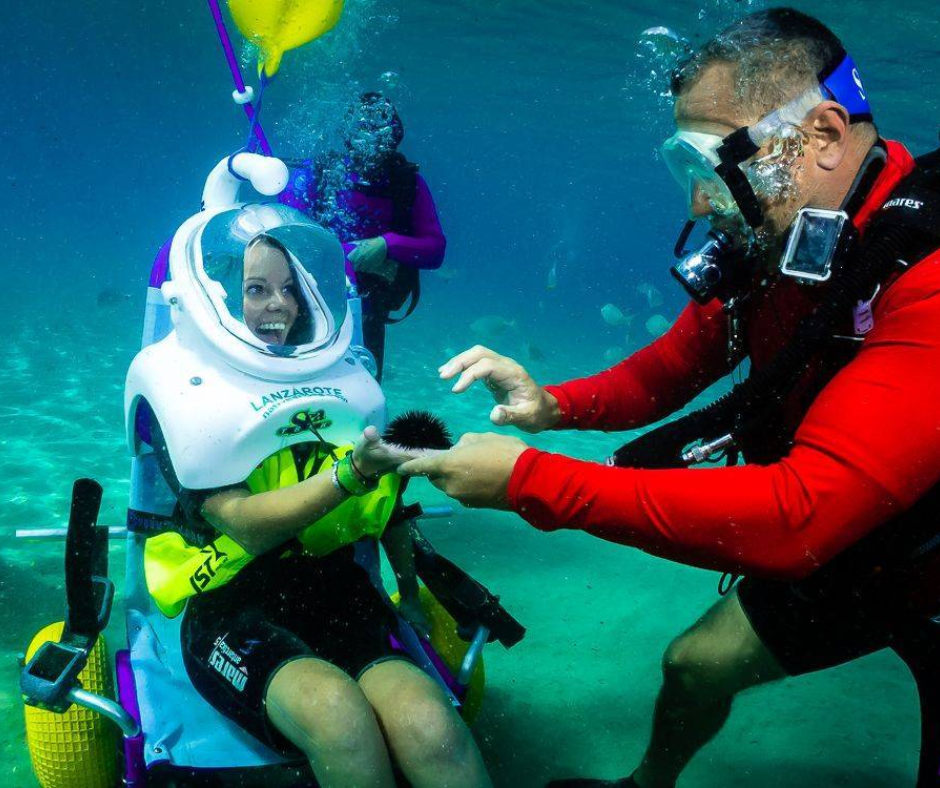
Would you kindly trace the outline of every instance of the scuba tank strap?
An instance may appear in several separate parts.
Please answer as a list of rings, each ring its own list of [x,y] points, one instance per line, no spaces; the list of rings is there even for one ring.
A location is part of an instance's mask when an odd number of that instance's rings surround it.
[[[414,231],[412,215],[417,193],[418,165],[409,161],[401,154],[396,154],[390,163],[388,172],[390,196],[393,204],[392,231],[404,235],[410,235]],[[421,293],[420,271],[400,264],[399,269],[394,286],[408,288],[405,297],[410,300],[403,314],[395,318],[385,317],[386,324],[400,323],[412,314],[418,306]]]
[[[388,172],[389,194],[393,204],[392,229],[395,233],[409,234],[413,232],[412,212],[416,199],[417,189],[418,165],[409,161],[401,154],[395,154],[388,163]]]

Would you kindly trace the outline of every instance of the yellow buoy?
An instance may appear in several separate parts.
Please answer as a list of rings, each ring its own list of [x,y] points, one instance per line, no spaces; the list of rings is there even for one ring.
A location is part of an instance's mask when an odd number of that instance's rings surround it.
[[[454,619],[430,592],[426,587],[420,587],[420,601],[431,628],[430,637],[432,646],[455,677],[458,673],[465,654],[470,644],[461,640],[457,633],[457,625]],[[485,685],[485,669],[482,656],[478,661],[470,680],[462,708],[462,716],[471,724],[479,712],[482,702]],[[393,603],[397,605],[399,600],[399,593],[391,597]]]
[[[243,36],[258,45],[262,51],[259,66],[267,77],[273,77],[278,70],[283,53],[312,41],[332,29],[337,23],[343,9],[343,0],[228,0],[230,12]]]
[[[114,725],[91,710],[74,705],[66,713],[58,714],[29,706],[25,706],[25,717],[27,742],[34,772],[42,788],[114,788],[117,784],[117,739]],[[104,639],[99,637],[79,678],[83,689],[113,698],[113,684],[107,649]],[[62,621],[43,628],[32,640],[26,655],[27,662],[44,642],[60,640],[64,626]]]

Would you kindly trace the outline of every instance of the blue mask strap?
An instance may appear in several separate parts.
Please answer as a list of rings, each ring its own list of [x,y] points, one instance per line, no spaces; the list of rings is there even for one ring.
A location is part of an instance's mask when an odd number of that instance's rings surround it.
[[[828,98],[839,103],[847,109],[852,123],[869,121],[873,119],[870,105],[856,65],[850,55],[843,50],[817,77],[824,94]]]

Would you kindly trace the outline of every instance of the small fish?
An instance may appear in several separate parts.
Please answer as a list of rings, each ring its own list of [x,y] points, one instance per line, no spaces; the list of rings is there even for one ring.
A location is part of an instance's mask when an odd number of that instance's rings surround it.
[[[608,303],[601,308],[601,316],[605,323],[612,326],[616,326],[629,325],[632,317],[629,313],[625,314],[620,308],[612,304]]]
[[[491,339],[497,337],[502,334],[508,329],[516,329],[516,321],[510,321],[500,316],[488,315],[479,318],[473,321],[470,326],[472,332],[484,339]]]
[[[458,272],[451,268],[442,268],[440,269],[436,269],[434,272],[437,277],[446,282],[449,282],[456,278]]]
[[[130,300],[131,296],[129,293],[115,289],[116,288],[107,287],[97,293],[96,300],[97,307],[113,307],[124,303]]]
[[[603,357],[609,363],[614,364],[619,362],[624,359],[626,354],[624,348],[617,346],[608,347],[604,352]]]
[[[380,75],[379,80],[389,89],[393,89],[397,87],[401,76],[396,72],[392,71],[386,71]]]
[[[647,319],[645,326],[648,333],[654,337],[658,337],[664,334],[669,330],[671,324],[662,314],[656,314]]]
[[[661,292],[653,284],[646,282],[642,282],[636,286],[637,292],[646,299],[648,307],[653,309],[663,304],[663,297]]]
[[[548,273],[546,285],[546,289],[552,290],[557,287],[557,263],[554,261]]]
[[[545,360],[545,355],[542,350],[530,342],[525,342],[523,345],[523,350],[530,361],[537,362],[541,362]]]

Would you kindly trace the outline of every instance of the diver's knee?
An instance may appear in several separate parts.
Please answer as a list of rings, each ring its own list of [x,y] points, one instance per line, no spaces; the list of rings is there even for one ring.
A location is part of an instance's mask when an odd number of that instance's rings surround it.
[[[664,685],[672,691],[700,698],[705,696],[726,695],[730,694],[722,678],[727,674],[727,666],[713,654],[707,654],[701,646],[700,636],[693,632],[682,635],[670,643],[663,656],[662,665]]]

